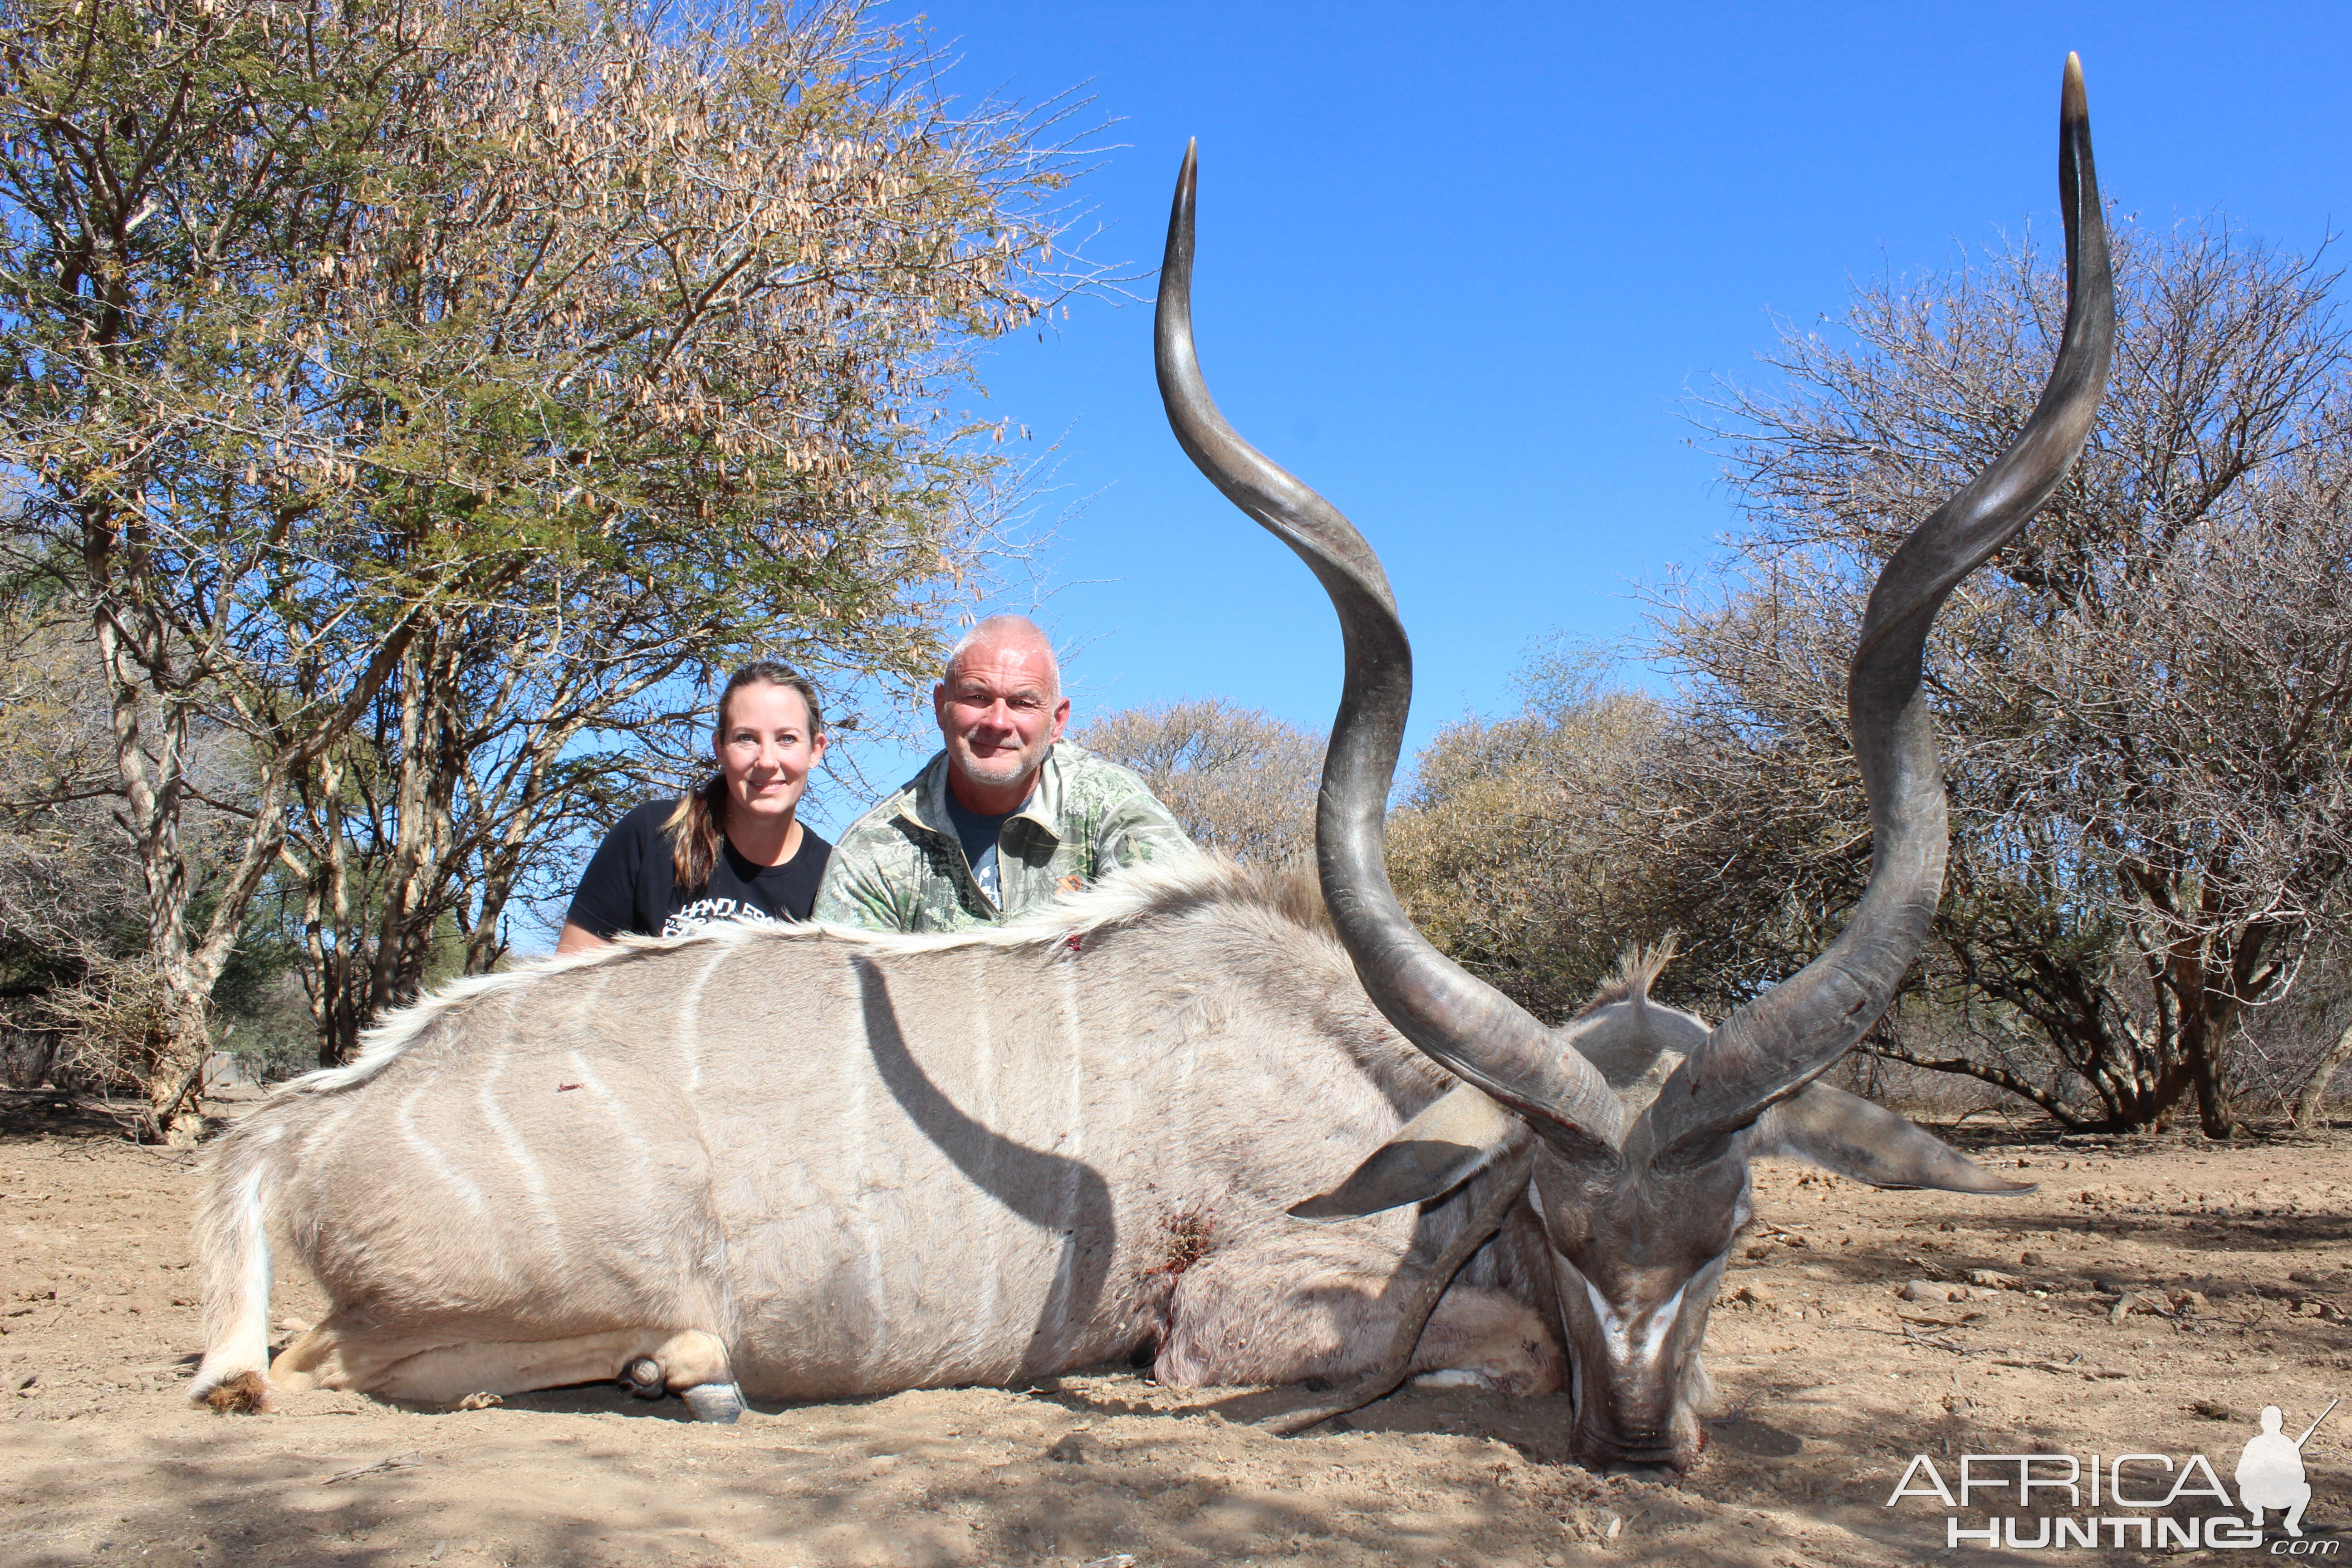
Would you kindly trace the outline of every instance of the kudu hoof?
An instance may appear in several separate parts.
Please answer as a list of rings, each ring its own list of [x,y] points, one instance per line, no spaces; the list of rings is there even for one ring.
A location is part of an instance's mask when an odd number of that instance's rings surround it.
[[[724,1425],[736,1423],[745,1412],[739,1386],[733,1383],[700,1384],[682,1391],[682,1398],[696,1421]]]
[[[666,1396],[665,1374],[659,1363],[651,1357],[640,1356],[631,1361],[622,1369],[618,1381],[639,1399],[658,1399]]]

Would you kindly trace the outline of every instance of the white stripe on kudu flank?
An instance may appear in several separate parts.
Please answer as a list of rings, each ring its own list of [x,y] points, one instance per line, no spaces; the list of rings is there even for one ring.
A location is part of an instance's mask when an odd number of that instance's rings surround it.
[[[710,976],[732,952],[731,946],[716,946],[708,963],[701,966],[688,982],[672,1016],[680,1022],[673,1036],[682,1058],[681,1082],[688,1094],[700,1089],[702,1044],[701,996]]]
[[[614,1139],[634,1160],[637,1170],[634,1180],[640,1181],[653,1163],[651,1148],[632,1124],[627,1103],[610,1090],[590,1065],[587,1053],[576,1045],[568,1053],[570,1070],[564,1081],[579,1084],[581,1092],[610,1117]],[[570,1012],[572,1038],[593,1038],[605,1032],[596,1029],[593,1020],[610,982],[610,971],[593,973]]]
[[[551,1238],[561,1241],[562,1223],[551,1205],[539,1161],[505,1113],[499,1094],[509,1056],[509,1039],[503,1036],[493,1050],[478,1089],[478,1100],[485,1122],[498,1139],[516,1175],[527,1192],[533,1210]]]
[[[420,1167],[456,1191],[478,1216],[487,1217],[488,1207],[480,1189],[416,1124],[414,1113],[418,1100],[439,1093],[439,1086],[428,1077],[418,1082],[402,1096],[394,1115],[402,1142],[417,1156]]]
[[[1070,963],[1054,963],[1060,1008],[1058,1035],[1066,1064],[1062,1131],[1055,1150],[1064,1158],[1058,1172],[1062,1188],[1058,1235],[1052,1238],[1057,1247],[1060,1276],[1055,1291],[1066,1312],[1081,1305],[1073,1299],[1078,1278],[1078,1263],[1085,1239],[1078,1229],[1086,1190],[1086,1100],[1087,1081],[1084,1055],[1085,1031],[1080,1027],[1076,1006],[1076,975]],[[1057,1351],[1068,1343],[1083,1326],[1066,1317],[1052,1337]]]
[[[296,1153],[296,1158],[289,1163],[290,1169],[299,1172],[306,1167],[318,1167],[335,1147],[342,1130],[361,1108],[362,1100],[356,1094],[338,1097],[332,1108],[309,1130]]]
[[[612,1120],[614,1138],[635,1161],[641,1180],[655,1163],[651,1147],[636,1131],[630,1121],[628,1102],[613,1093],[595,1073],[584,1053],[576,1048],[568,1054],[571,1064],[569,1081],[575,1082]]]

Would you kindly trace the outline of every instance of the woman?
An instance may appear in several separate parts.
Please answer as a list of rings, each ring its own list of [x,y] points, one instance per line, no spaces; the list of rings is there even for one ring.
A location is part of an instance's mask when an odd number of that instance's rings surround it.
[[[810,774],[826,752],[820,704],[812,684],[786,664],[761,659],[735,671],[721,694],[712,744],[721,773],[684,800],[654,802],[633,811],[608,835],[583,875],[556,950],[560,954],[601,949],[623,931],[655,936],[685,935],[708,921],[730,919],[763,923],[807,919],[833,847],[796,818]]]

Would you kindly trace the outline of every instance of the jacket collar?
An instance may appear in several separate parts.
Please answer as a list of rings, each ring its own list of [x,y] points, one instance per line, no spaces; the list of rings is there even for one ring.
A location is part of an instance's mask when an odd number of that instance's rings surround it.
[[[956,837],[948,808],[949,757],[944,749],[935,754],[910,786],[898,814],[917,826],[943,837]],[[1064,752],[1078,750],[1066,741],[1057,742],[1048,751],[1028,800],[1012,816],[1027,821],[1049,840],[1058,843],[1065,788],[1063,772]]]

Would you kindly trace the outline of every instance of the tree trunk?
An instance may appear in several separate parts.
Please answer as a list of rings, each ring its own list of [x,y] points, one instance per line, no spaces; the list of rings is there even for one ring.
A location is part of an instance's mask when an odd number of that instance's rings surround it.
[[[148,953],[158,988],[143,1027],[122,1065],[135,1074],[148,1103],[139,1131],[142,1142],[162,1137],[186,1094],[184,1085],[208,1055],[211,1043],[206,1017],[210,986],[192,960],[187,924],[190,888],[180,837],[188,714],[170,691],[173,677],[166,629],[143,611],[135,569],[119,572],[121,521],[102,500],[85,510],[85,552],[91,577],[113,590],[96,605],[93,627],[109,686],[115,759],[124,795],[116,817],[130,837],[141,867],[146,894]]]
[[[2299,1130],[2307,1130],[2316,1125],[2328,1086],[2337,1071],[2348,1060],[2352,1060],[2352,1024],[2347,1024],[2332,1047],[2322,1058],[2305,1082],[2293,1111],[2292,1124]]]
[[[2224,1063],[2220,1050],[2201,1051],[2192,1063],[2201,1130],[2208,1138],[2223,1141],[2233,1139],[2247,1128],[2236,1113],[2233,1096],[2225,1079]]]

